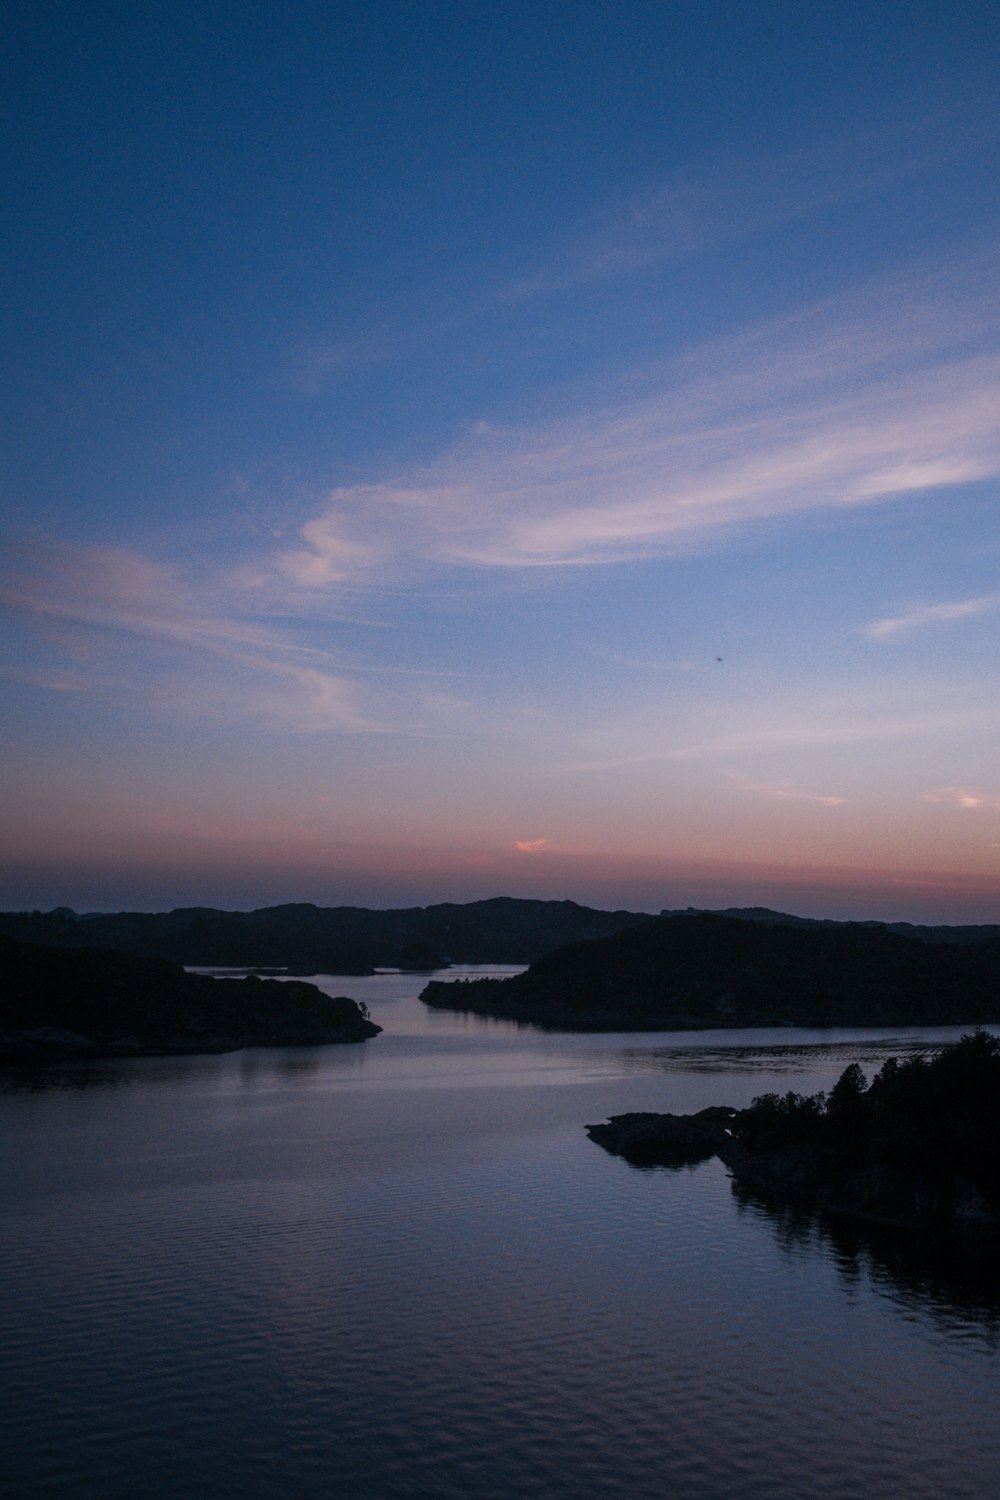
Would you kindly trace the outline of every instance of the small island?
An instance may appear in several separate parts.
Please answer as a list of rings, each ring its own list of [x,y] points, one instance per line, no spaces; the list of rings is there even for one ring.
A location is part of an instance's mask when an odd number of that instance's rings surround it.
[[[632,1112],[586,1128],[591,1140],[636,1166],[686,1166],[717,1156],[728,1166],[738,1191],[758,1198],[909,1229],[938,1229],[954,1233],[1000,1233],[1000,1039],[980,1029],[926,1061],[921,1056],[901,1063],[890,1057],[869,1085],[858,1064],[849,1065],[828,1095],[764,1094],[743,1111],[717,1105],[690,1116]]]
[[[220,1052],[250,1047],[298,1046],[363,1041],[381,1032],[364,1008],[348,997],[330,997],[309,983],[258,978],[218,978],[186,972],[179,964],[108,950],[47,948],[0,938],[0,1061],[31,1065],[83,1057],[162,1055]]]

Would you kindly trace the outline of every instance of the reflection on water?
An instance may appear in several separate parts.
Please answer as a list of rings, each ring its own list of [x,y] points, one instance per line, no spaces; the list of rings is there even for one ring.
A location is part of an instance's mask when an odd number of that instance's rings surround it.
[[[997,1285],[990,1266],[950,1264],[941,1247],[805,1218],[738,1198],[718,1161],[684,1172],[638,1171],[592,1146],[583,1124],[632,1109],[692,1110],[773,1090],[828,1088],[850,1060],[867,1069],[959,1034],[765,1032],[562,1036],[422,1007],[419,975],[319,980],[368,1004],[384,1033],[363,1045],[67,1065],[0,1083],[0,1191],[6,1215],[0,1249],[0,1497],[133,1500],[135,1495],[363,1500],[714,1500],[979,1498],[991,1493],[1000,1459]]]
[[[43,1065],[29,1064],[0,1069],[0,1094],[34,1094],[124,1089],[140,1086],[161,1088],[188,1088],[196,1080],[228,1087],[235,1082],[250,1088],[271,1080],[304,1079],[318,1075],[330,1062],[322,1059],[322,1048],[252,1049],[229,1054],[210,1054],[195,1056],[80,1060]],[[345,1046],[337,1050],[346,1056],[337,1059],[342,1069],[351,1070],[350,1052],[360,1049]],[[356,1068],[363,1066],[358,1058]]]
[[[854,1286],[863,1278],[903,1314],[911,1317],[917,1309],[929,1314],[945,1334],[973,1332],[982,1337],[993,1353],[1000,1347],[1000,1279],[997,1272],[997,1239],[991,1235],[958,1239],[939,1234],[895,1229],[762,1200],[734,1184],[733,1190],[741,1215],[767,1222],[788,1258],[811,1254],[829,1255],[847,1286]]]
[[[93,1089],[118,1088],[129,1085],[131,1080],[127,1071],[119,1070],[114,1063],[87,1062],[62,1064],[45,1067],[23,1066],[7,1069],[0,1063],[0,1094],[39,1093],[50,1091],[83,1091]]]

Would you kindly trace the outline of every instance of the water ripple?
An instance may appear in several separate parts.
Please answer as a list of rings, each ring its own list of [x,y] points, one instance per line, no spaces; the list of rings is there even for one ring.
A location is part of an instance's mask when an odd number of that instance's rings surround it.
[[[0,1496],[117,1500],[135,1497],[335,1497],[339,1500],[664,1500],[980,1497],[992,1493],[1000,1451],[997,1291],[934,1260],[914,1266],[876,1241],[738,1201],[719,1162],[683,1171],[636,1171],[590,1145],[582,1123],[628,1107],[698,1107],[743,1086],[760,1093],[793,1073],[822,1087],[851,1059],[876,1064],[892,1049],[933,1045],[933,1038],[751,1040],[735,1047],[497,1037],[491,1051],[477,1030],[461,1058],[461,1078],[430,1068],[427,1037],[363,1062],[364,1089],[332,1056],[299,1073],[260,1053],[250,1073],[230,1061],[131,1070],[129,1087],[19,1092],[0,1099],[5,1217],[0,1262]]]

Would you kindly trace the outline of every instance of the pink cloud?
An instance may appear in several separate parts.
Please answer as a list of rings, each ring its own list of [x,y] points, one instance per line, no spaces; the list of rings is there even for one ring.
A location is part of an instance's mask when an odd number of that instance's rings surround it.
[[[1000,811],[1000,794],[979,792],[963,786],[954,785],[922,793],[923,800],[946,804],[962,810],[977,810]]]

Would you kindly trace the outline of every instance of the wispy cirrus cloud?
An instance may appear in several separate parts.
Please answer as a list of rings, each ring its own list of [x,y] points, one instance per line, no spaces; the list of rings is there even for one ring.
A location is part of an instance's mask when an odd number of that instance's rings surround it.
[[[672,712],[653,728],[625,721],[613,730],[591,735],[588,754],[564,765],[566,774],[590,775],[678,763],[746,763],[751,756],[758,767],[766,765],[768,757],[810,756],[812,751],[901,742],[941,742],[995,734],[1000,724],[1000,704],[983,695],[977,684],[937,682],[929,695],[926,680],[916,679],[908,683],[860,685],[832,692],[810,692],[804,688],[794,695],[763,701],[733,700],[724,712],[696,710],[683,725]],[[759,795],[795,792],[800,783],[730,771],[731,784]]]
[[[901,615],[877,620],[866,627],[866,634],[876,640],[893,640],[922,628],[961,620],[1000,610],[1000,592],[961,600],[947,601],[935,604],[918,605]]]
[[[429,564],[501,569],[595,565],[682,552],[768,522],[857,507],[1000,475],[1000,360],[991,347],[1000,321],[993,277],[975,262],[813,308],[795,318],[712,344],[634,380],[627,398],[580,400],[574,414],[532,426],[499,430],[481,424],[430,466],[387,482],[341,487],[301,532],[302,545],[279,556],[278,569],[301,589],[412,575]]]
[[[625,200],[606,205],[599,215],[554,247],[543,267],[504,288],[504,298],[514,302],[618,279],[808,217],[836,205],[922,174],[947,160],[940,142],[929,139],[925,128],[920,131],[901,129],[864,134],[824,145],[774,155],[721,159],[634,193]],[[952,140],[948,155],[959,149]]]
[[[268,719],[287,728],[361,730],[374,727],[359,705],[357,688],[346,676],[330,669],[324,653],[262,627],[261,622],[206,611],[199,591],[183,583],[169,568],[121,548],[38,545],[20,551],[19,562],[0,590],[0,606],[35,623],[52,643],[66,649],[76,658],[73,672],[32,674],[33,680],[68,691],[141,691],[146,697],[165,697],[206,711],[214,702],[228,713]],[[150,671],[150,651],[159,653],[162,671]],[[124,645],[128,662],[123,672],[119,663]],[[206,683],[202,674],[206,665],[215,666]]]

